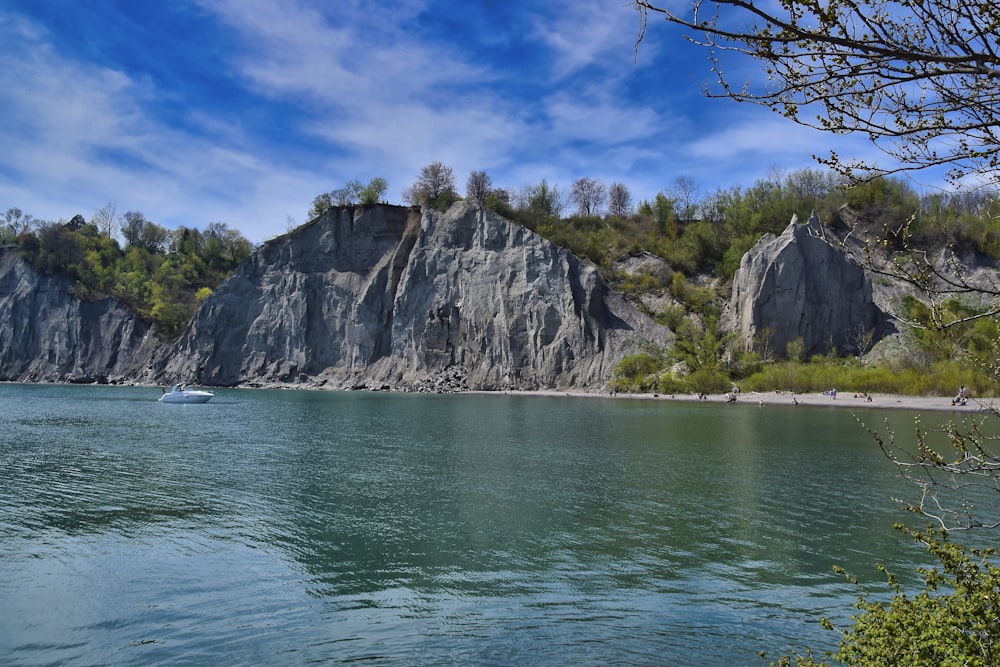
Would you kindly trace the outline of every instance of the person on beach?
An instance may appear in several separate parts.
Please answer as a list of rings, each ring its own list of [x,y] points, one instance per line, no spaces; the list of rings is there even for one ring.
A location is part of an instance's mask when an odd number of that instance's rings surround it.
[[[952,400],[952,405],[959,405],[963,406],[966,405],[967,397],[967,390],[965,385],[962,385],[959,390],[957,395]]]

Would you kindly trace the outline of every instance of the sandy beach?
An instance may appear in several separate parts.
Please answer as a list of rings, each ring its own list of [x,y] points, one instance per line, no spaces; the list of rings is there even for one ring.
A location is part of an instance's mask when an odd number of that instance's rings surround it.
[[[952,405],[952,396],[922,397],[886,394],[871,394],[871,400],[864,396],[838,391],[835,397],[821,393],[761,392],[741,392],[735,402],[730,400],[730,394],[709,394],[702,398],[695,394],[677,394],[595,393],[548,390],[535,391],[511,391],[506,393],[513,395],[538,396],[542,395],[599,398],[619,400],[659,400],[712,402],[763,407],[770,405],[822,406],[827,407],[859,409],[899,409],[925,411],[940,411],[962,413],[977,413],[992,409],[1000,409],[1000,401],[995,398],[969,398],[964,405]]]

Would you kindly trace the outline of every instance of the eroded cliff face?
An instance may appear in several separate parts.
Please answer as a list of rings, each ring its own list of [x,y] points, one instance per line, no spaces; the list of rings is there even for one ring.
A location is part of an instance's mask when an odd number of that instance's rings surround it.
[[[771,348],[782,353],[789,342],[802,337],[806,355],[828,353],[832,345],[842,352],[863,352],[859,348],[872,343],[886,331],[885,316],[873,302],[871,278],[841,251],[827,241],[820,221],[814,213],[807,224],[799,224],[795,217],[780,236],[766,235],[743,258],[734,279],[732,296],[720,323],[724,331],[736,331],[748,341],[759,344],[761,335],[767,334]]]
[[[530,231],[469,202],[459,202],[446,213],[382,206],[335,210],[295,232],[265,244],[205,301],[180,341],[159,353],[144,380],[162,383],[186,381],[209,385],[288,384],[407,389],[603,388],[617,362],[646,339],[665,346],[671,334],[607,288],[595,269]]]
[[[471,203],[460,202],[446,213],[382,206],[335,209],[323,217],[263,246],[205,301],[180,339],[167,345],[158,341],[149,328],[116,300],[80,301],[66,277],[38,275],[11,247],[0,248],[0,380],[21,381],[174,383],[180,381],[219,386],[272,385],[445,390],[566,388],[598,390],[606,386],[616,364],[648,341],[666,347],[673,336],[607,287],[594,268],[530,231]],[[778,351],[801,336],[807,354],[855,350],[868,331],[884,332],[884,316],[872,302],[871,279],[824,238],[822,226],[815,217],[805,226],[793,221],[780,236],[767,235],[744,257],[721,325],[751,340],[769,331],[769,345]]]
[[[16,247],[0,248],[0,381],[38,382],[45,381],[90,383],[127,381],[143,372],[157,344],[148,327],[117,300],[108,298],[94,301],[80,300],[71,294],[72,283],[63,276],[41,275],[19,257]]]

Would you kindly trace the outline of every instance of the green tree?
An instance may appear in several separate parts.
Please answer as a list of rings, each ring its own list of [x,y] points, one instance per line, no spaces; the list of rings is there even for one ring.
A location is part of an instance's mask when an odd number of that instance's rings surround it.
[[[376,176],[371,179],[361,192],[359,199],[361,204],[370,205],[380,203],[383,199],[387,191],[389,186],[388,182],[385,178]]]
[[[703,220],[688,225],[685,229],[680,238],[671,259],[677,268],[687,274],[711,271],[724,258],[728,239],[725,228],[717,224]]]
[[[679,231],[679,217],[676,208],[676,201],[667,197],[660,191],[655,197],[650,207],[653,220],[659,229],[667,238],[672,240],[677,238]]]
[[[660,356],[644,352],[626,357],[616,365],[613,374],[612,387],[619,391],[636,391],[641,392],[655,389],[658,384],[658,377],[664,365],[664,361]]]
[[[82,265],[85,259],[85,250],[81,239],[68,224],[48,223],[41,227],[38,234],[39,246],[39,252],[33,263],[45,273],[65,273],[74,279],[80,279]]]
[[[353,206],[360,202],[366,186],[361,183],[358,179],[352,179],[345,184],[342,188],[336,189],[330,192],[331,199],[334,206]]]
[[[84,254],[84,260],[81,264],[80,273],[81,284],[88,289],[101,295],[110,294],[116,282],[121,258],[121,249],[115,239],[100,232],[92,225],[86,225],[78,233]]]
[[[704,323],[694,318],[686,318],[676,330],[677,336],[674,347],[671,351],[672,356],[686,365],[690,371],[722,371],[722,353],[729,337],[720,333],[718,329],[718,323],[716,318],[709,318]]]
[[[536,229],[543,225],[551,225],[558,220],[563,208],[562,194],[558,186],[549,184],[544,178],[539,184],[522,186],[514,198],[513,211],[516,219],[531,229]]]
[[[787,359],[796,362],[801,362],[805,354],[805,344],[802,337],[798,337],[786,344],[785,355]]]
[[[422,168],[416,182],[403,192],[403,198],[410,204],[416,206],[429,206],[435,208],[446,208],[459,199],[456,189],[454,173],[452,169],[440,162],[434,162]]]
[[[517,210],[513,206],[513,198],[511,192],[505,188],[493,188],[486,198],[485,205],[489,209],[510,220],[524,222],[519,219]]]
[[[121,233],[127,245],[144,248],[151,253],[159,254],[164,252],[168,237],[168,230],[146,219],[142,212],[128,211],[122,217]]]
[[[376,176],[372,178],[366,186],[356,179],[349,180],[344,186],[316,196],[307,215],[307,219],[312,220],[321,216],[334,207],[355,206],[359,204],[370,205],[380,203],[388,189],[388,182],[385,178]]]
[[[218,277],[212,281],[218,283],[252,253],[253,246],[241,233],[222,222],[213,222],[208,224],[203,234],[204,240],[200,253],[209,270],[216,273]]]
[[[322,193],[316,196],[313,201],[310,209],[307,213],[307,219],[312,220],[320,217],[335,206],[334,199],[332,194],[328,192]]]

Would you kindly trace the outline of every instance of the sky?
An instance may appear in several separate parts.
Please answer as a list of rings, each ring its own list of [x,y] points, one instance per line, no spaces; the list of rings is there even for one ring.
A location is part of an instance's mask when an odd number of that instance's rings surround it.
[[[859,137],[837,137],[804,128],[764,108],[703,96],[699,85],[711,76],[708,52],[685,42],[680,32],[654,17],[636,53],[639,17],[626,0],[392,0],[172,0],[166,3],[125,0],[5,0],[0,6],[0,214],[11,206],[44,220],[89,218],[111,202],[118,213],[137,211],[166,228],[198,227],[221,221],[258,244],[304,222],[314,197],[356,179],[387,178],[389,203],[399,203],[424,166],[439,161],[452,168],[461,194],[470,171],[486,171],[495,186],[516,189],[545,180],[567,193],[575,180],[586,177],[627,184],[635,200],[651,199],[683,178],[696,184],[699,196],[801,168],[819,168],[811,156],[830,152],[871,158],[875,150]],[[754,62],[725,62],[730,75],[762,77]]]

